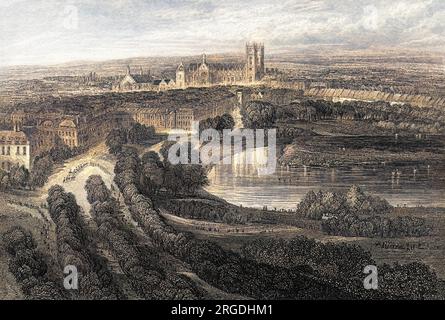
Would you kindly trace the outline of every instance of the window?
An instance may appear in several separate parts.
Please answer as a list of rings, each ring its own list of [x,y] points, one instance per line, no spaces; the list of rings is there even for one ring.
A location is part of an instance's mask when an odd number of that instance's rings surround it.
[[[2,155],[5,155],[5,146],[2,146]]]
[[[18,155],[20,155],[20,148],[21,147],[17,146],[16,153]]]
[[[26,146],[24,147],[23,148],[23,155],[27,155],[27,150]]]
[[[10,150],[11,152],[10,148],[11,149],[9,145],[7,148],[7,153],[5,154],[10,155]]]

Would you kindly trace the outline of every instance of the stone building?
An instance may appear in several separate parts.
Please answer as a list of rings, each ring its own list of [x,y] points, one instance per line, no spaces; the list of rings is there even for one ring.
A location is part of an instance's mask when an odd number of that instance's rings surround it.
[[[151,76],[150,72],[144,73],[141,67],[139,74],[135,74],[131,73],[130,66],[127,66],[127,70],[125,75],[118,83],[113,86],[113,90],[122,92],[129,91],[163,91],[176,88],[175,81],[171,79],[156,79]]]
[[[189,108],[180,108],[176,109],[172,108],[140,108],[134,112],[134,117],[135,121],[141,124],[148,126],[152,126],[159,132],[167,132],[172,129],[176,129],[191,130],[192,127],[192,123],[195,119],[193,110]]]
[[[21,131],[10,130],[8,131],[0,131],[0,169],[5,171],[9,171],[12,166],[15,165],[23,166],[28,169],[32,168],[31,167],[31,157],[30,142],[26,134]]]
[[[39,154],[52,148],[58,143],[62,143],[71,148],[84,147],[89,147],[97,143],[101,142],[112,129],[114,125],[113,120],[109,112],[103,112],[87,115],[60,115],[48,116],[37,119],[36,129],[33,135],[33,153]]]
[[[116,120],[107,109],[89,114],[74,114],[68,115],[56,113],[49,113],[30,116],[23,111],[19,111],[12,114],[12,124],[15,132],[21,132],[29,137],[28,141],[30,149],[28,153],[33,158],[61,143],[71,148],[85,147],[89,147],[97,143],[101,142],[116,124]]]
[[[231,113],[232,107],[214,105],[201,108],[180,107],[178,108],[150,107],[137,107],[129,108],[127,107],[125,112],[121,112],[122,114],[126,114],[132,119],[134,123],[139,123],[148,126],[153,126],[157,132],[167,132],[173,129],[181,129],[189,131],[191,130],[194,121],[199,121],[227,113]],[[130,120],[121,120],[121,121],[130,123]]]
[[[222,85],[239,84],[254,83],[262,79],[265,73],[264,64],[264,45],[259,43],[247,43],[244,62],[240,63],[214,63],[208,62],[205,54],[202,55],[202,61],[199,63],[192,63],[186,66],[182,63],[177,67],[176,74],[176,85],[178,88],[195,87],[201,87],[215,85]]]
[[[72,148],[79,147],[80,143],[79,139],[78,124],[78,119],[75,117],[62,117],[52,118],[48,117],[47,119],[39,119],[33,137],[33,154],[39,154],[52,148],[58,143],[62,143]]]

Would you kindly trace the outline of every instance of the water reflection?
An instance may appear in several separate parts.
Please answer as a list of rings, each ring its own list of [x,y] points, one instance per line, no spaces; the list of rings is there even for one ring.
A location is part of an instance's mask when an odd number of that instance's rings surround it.
[[[293,168],[277,166],[276,172],[271,175],[259,175],[257,166],[246,163],[239,157],[229,165],[220,164],[215,166],[209,174],[210,185],[206,189],[210,192],[232,203],[245,206],[261,208],[265,206],[280,209],[293,209],[305,194],[311,190],[330,189],[339,191],[347,189],[353,184],[359,185],[366,191],[384,197],[394,206],[445,206],[445,167],[424,165],[400,165],[396,167],[384,165],[373,167],[355,167],[317,168],[304,166]]]

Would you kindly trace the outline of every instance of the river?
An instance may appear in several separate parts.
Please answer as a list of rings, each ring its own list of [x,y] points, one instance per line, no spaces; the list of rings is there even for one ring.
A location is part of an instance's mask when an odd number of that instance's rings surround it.
[[[414,207],[418,206],[433,207],[445,207],[445,166],[433,165],[419,165],[415,168],[411,165],[363,167],[341,167],[333,168],[299,167],[295,168],[277,167],[275,173],[268,175],[258,175],[258,165],[241,163],[232,157],[232,164],[216,164],[208,174],[210,185],[205,189],[209,192],[226,200],[231,203],[248,207],[262,208],[266,206],[270,209],[294,209],[307,192],[320,189],[337,191],[349,189],[352,184],[358,185],[365,191],[386,198],[393,206],[403,206]]]

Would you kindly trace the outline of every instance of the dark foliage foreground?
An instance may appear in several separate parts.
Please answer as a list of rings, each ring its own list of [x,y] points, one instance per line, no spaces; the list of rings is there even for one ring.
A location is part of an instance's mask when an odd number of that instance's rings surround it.
[[[322,229],[327,233],[333,235],[349,236],[372,237],[416,237],[425,236],[430,233],[430,229],[426,224],[425,219],[416,217],[405,216],[397,217],[387,217],[392,208],[385,199],[365,194],[358,186],[352,186],[348,192],[340,192],[320,191],[316,193],[311,191],[302,199],[297,208],[297,214],[301,215],[307,218],[317,220],[323,220],[322,225]]]
[[[131,286],[138,296],[145,299],[176,299],[181,300],[203,298],[202,294],[190,280],[184,276],[171,271],[165,270],[161,267],[158,254],[153,248],[141,244],[141,239],[137,237],[135,233],[123,223],[121,218],[122,214],[119,210],[119,206],[117,202],[111,195],[100,176],[94,175],[89,177],[85,187],[87,191],[89,202],[92,204],[91,213],[97,225],[99,237],[105,242],[117,260],[122,270],[126,276]]]
[[[55,279],[49,274],[48,266],[43,255],[39,250],[30,232],[20,227],[13,227],[2,236],[5,249],[10,256],[9,265],[9,270],[14,276],[21,288],[25,298],[29,299],[44,300],[65,299],[66,297],[61,287],[61,280]]]
[[[177,232],[165,223],[154,208],[150,199],[140,193],[141,162],[136,152],[130,149],[120,153],[115,169],[115,180],[123,195],[126,202],[129,207],[133,217],[150,237],[155,245],[161,249],[188,263],[196,274],[210,284],[227,292],[239,294],[259,299],[321,299],[356,298],[353,294],[337,288],[315,277],[311,277],[295,269],[291,270],[286,268],[270,265],[246,259],[233,252],[225,250],[213,242],[195,239],[192,235]]]
[[[91,238],[87,229],[80,215],[80,209],[73,194],[65,192],[61,186],[55,184],[49,191],[47,200],[51,217],[56,225],[57,256],[60,267],[63,270],[65,266],[72,265],[76,267],[79,274],[79,290],[74,290],[70,291],[73,299],[90,299],[97,300],[102,299],[113,300],[122,298],[123,296],[111,273],[108,269],[103,258],[100,257],[91,244]]]
[[[371,257],[370,253],[365,251],[359,246],[342,243],[338,244],[328,243],[324,244],[305,237],[297,237],[291,240],[275,239],[261,239],[253,241],[242,248],[243,256],[261,262],[290,269],[301,268],[301,266],[307,266],[312,274],[315,274],[340,287],[348,288],[364,298],[371,299],[431,299],[437,297],[440,284],[436,275],[426,264],[415,262],[402,265],[398,264],[390,265],[386,264],[377,266],[378,274],[378,290],[364,290],[363,280],[366,276],[363,272],[365,265],[378,265]]]

